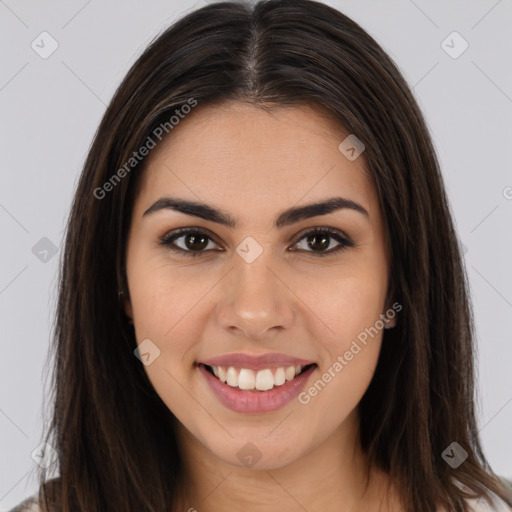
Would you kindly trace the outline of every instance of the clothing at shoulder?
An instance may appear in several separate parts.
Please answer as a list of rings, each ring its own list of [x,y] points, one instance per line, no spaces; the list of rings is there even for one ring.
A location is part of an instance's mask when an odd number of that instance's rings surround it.
[[[28,498],[14,508],[7,512],[40,512],[40,508],[38,504],[37,495],[35,495]]]
[[[485,500],[481,498],[477,500],[468,500],[471,507],[471,512],[512,512],[512,509],[501,499],[497,496],[493,494],[493,506],[490,506]]]
[[[493,504],[491,507],[483,498],[467,500],[468,505],[471,507],[468,509],[472,512],[512,512],[512,508],[509,507],[503,500],[493,493],[491,491],[491,496],[493,500]],[[444,508],[440,507],[436,512],[447,512]]]
[[[491,496],[493,500],[493,506],[491,506],[482,498],[475,500],[468,500],[471,512],[512,512],[512,508],[510,507],[501,499],[495,494],[491,492]],[[25,500],[14,508],[7,512],[42,512],[38,504],[37,493]],[[439,508],[437,512],[445,512],[444,508]],[[505,481],[509,486],[512,483],[506,480]]]
[[[493,501],[493,505],[489,505],[485,499],[481,498],[477,499],[469,500],[469,504],[471,505],[471,512],[512,512],[512,508],[498,496],[491,491],[490,494]],[[510,481],[503,478],[501,478],[502,483],[509,489],[512,489]]]

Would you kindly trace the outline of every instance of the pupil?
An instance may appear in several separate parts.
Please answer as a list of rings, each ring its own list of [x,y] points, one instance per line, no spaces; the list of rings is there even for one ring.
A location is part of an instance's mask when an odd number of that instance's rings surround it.
[[[309,242],[308,242],[310,247],[315,250],[315,242],[317,242],[317,240],[321,240],[321,245],[320,249],[326,249],[329,245],[328,238],[329,240],[329,235],[324,235],[312,234],[314,235],[310,235],[309,240],[313,239],[314,241],[313,243]]]
[[[329,245],[329,235],[323,235],[313,234],[308,237],[308,245],[315,251],[319,250],[321,251],[327,249]],[[200,250],[204,249],[207,245],[207,237],[200,235],[188,234],[186,237],[186,244],[189,249],[196,250]]]
[[[185,239],[186,241],[186,245],[189,249],[198,250],[204,249],[207,245],[207,237],[200,235],[188,234]],[[199,247],[193,245],[199,241],[203,243],[199,243]]]

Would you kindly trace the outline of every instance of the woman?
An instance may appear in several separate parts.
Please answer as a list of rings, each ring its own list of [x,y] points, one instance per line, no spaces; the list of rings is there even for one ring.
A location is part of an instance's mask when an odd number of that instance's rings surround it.
[[[188,14],[156,39],[132,67],[109,105],[94,140],[77,189],[69,221],[61,275],[56,337],[55,410],[47,441],[57,453],[60,477],[49,481],[42,470],[39,510],[136,511],[191,510],[426,511],[509,510],[510,490],[490,469],[481,450],[474,413],[473,329],[464,270],[437,159],[424,119],[403,77],[389,57],[361,27],[336,10],[317,2],[272,0],[255,4],[217,3]]]

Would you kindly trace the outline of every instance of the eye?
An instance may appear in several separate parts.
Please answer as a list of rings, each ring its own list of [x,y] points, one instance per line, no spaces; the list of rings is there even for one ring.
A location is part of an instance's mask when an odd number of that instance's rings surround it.
[[[204,252],[207,247],[211,251],[210,242],[214,243],[212,237],[202,230],[194,228],[183,228],[167,234],[163,237],[159,239],[159,245],[167,246],[171,250],[191,257],[199,256]],[[181,242],[181,246],[174,242],[180,239],[185,239]]]
[[[304,248],[292,249],[291,252],[299,251],[312,253],[316,256],[326,256],[343,250],[349,247],[354,247],[355,245],[351,240],[340,231],[329,228],[311,228],[296,241],[294,245],[300,245],[302,242]],[[159,245],[166,246],[173,251],[184,255],[194,257],[203,255],[213,250],[211,244],[216,245],[211,236],[202,229],[194,228],[183,228],[169,233],[158,240]],[[333,240],[339,245],[331,246]],[[179,239],[183,239],[178,243]]]
[[[299,244],[304,240],[303,247],[312,248],[312,251],[306,250],[304,251],[312,253],[316,256],[325,256],[342,251],[348,247],[353,247],[356,245],[350,239],[339,231],[331,228],[314,228],[310,229],[298,239],[295,245]],[[333,248],[331,246],[333,240],[339,244]],[[328,247],[331,249],[327,251]]]

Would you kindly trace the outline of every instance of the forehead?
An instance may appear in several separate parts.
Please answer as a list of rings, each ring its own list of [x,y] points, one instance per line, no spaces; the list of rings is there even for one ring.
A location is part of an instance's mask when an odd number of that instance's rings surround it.
[[[219,206],[232,205],[234,213],[253,212],[274,202],[280,207],[285,203],[308,202],[339,194],[366,205],[368,210],[374,209],[376,198],[373,183],[362,156],[351,162],[337,147],[350,134],[319,109],[310,106],[274,107],[270,112],[249,104],[229,102],[215,106],[198,107],[176,125],[168,137],[163,139],[150,154],[138,187],[139,208],[167,193],[176,193],[194,200],[200,199]]]

